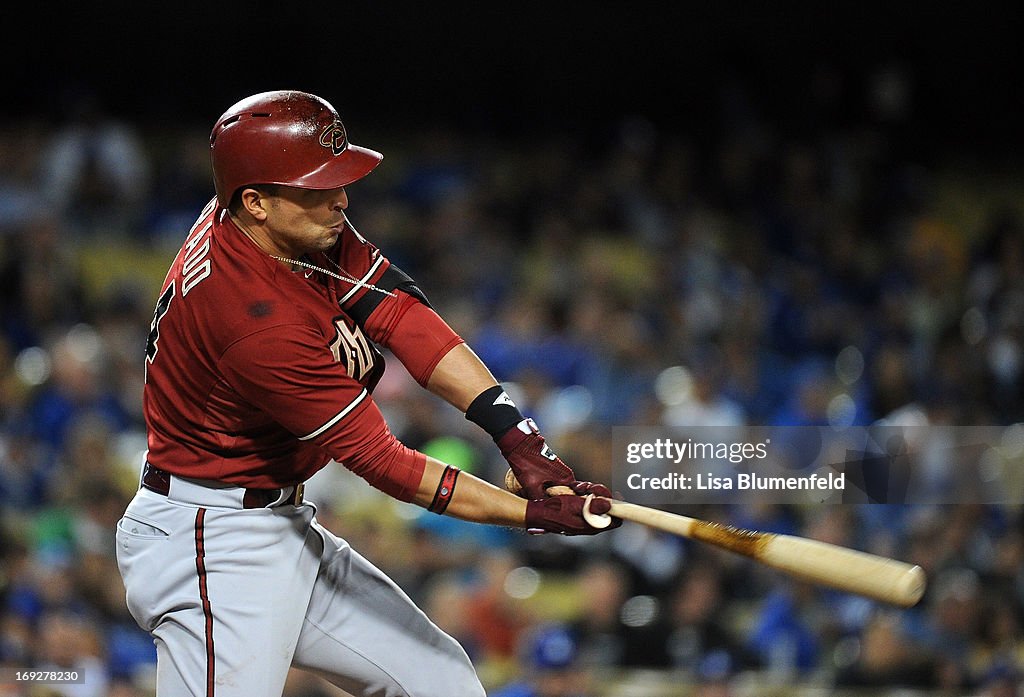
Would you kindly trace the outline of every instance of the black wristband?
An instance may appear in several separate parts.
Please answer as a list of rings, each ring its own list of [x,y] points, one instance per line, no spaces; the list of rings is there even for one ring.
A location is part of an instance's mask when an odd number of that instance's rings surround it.
[[[443,514],[447,507],[454,493],[456,482],[461,470],[453,466],[448,465],[445,469],[441,477],[433,499],[428,507],[429,511],[439,514]]]
[[[466,411],[465,417],[486,431],[496,441],[510,429],[525,418],[500,384],[489,388],[476,397]]]

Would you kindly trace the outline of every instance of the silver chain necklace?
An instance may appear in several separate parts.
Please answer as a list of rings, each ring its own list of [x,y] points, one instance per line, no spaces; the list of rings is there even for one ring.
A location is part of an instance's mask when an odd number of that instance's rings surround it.
[[[391,297],[397,297],[395,293],[385,290],[374,285],[351,277],[347,275],[343,275],[306,262],[275,255],[268,255],[273,259],[314,270],[335,278],[344,282],[352,284],[356,287],[364,287]],[[345,273],[343,269],[332,260],[328,258],[326,259],[341,272]]]
[[[269,258],[314,270],[335,278],[341,281],[352,284],[357,288],[362,287],[381,293],[390,297],[398,297],[395,293],[385,290],[374,285],[351,277],[336,263],[330,258],[325,256],[328,262],[336,268],[340,274],[306,262],[276,255],[268,254]],[[261,247],[250,229],[244,223],[232,216],[236,223],[257,247]],[[345,216],[346,223],[355,233],[355,229]]]

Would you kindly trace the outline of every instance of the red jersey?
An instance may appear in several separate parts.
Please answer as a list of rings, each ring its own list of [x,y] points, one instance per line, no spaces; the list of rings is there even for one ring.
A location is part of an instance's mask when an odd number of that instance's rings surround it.
[[[276,488],[303,481],[334,459],[398,499],[410,500],[418,487],[425,461],[422,455],[404,446],[391,434],[370,392],[383,370],[383,357],[366,336],[385,339],[402,312],[397,293],[378,299],[367,294],[390,266],[382,253],[348,225],[333,248],[302,259],[358,282],[342,281],[310,268],[294,272],[259,248],[235,224],[226,210],[211,201],[190,231],[163,283],[147,346],[144,410],[148,433],[148,460],[155,466],[181,476],[221,481],[249,487]],[[431,365],[458,341],[451,340]]]

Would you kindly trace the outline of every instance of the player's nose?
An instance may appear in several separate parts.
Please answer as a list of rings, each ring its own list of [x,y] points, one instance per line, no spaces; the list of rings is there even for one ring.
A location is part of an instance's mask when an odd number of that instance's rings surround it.
[[[332,210],[343,210],[347,208],[348,202],[347,193],[343,187],[333,191],[332,194],[330,204]]]

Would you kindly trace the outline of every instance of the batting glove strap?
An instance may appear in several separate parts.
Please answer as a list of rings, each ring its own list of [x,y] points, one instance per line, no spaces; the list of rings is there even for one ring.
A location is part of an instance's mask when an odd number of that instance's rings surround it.
[[[613,518],[613,525],[602,529],[591,527],[582,516],[585,498],[573,495],[560,495],[542,499],[528,501],[525,522],[528,530],[532,533],[550,532],[566,535],[592,535],[621,525],[621,520]],[[610,510],[610,501],[599,498],[593,498],[590,507],[590,512],[599,515],[606,513]]]
[[[549,487],[558,485],[571,486],[576,480],[574,473],[547,445],[532,419],[525,419],[496,441],[499,449],[523,488],[522,492],[525,497],[531,499],[545,498]]]
[[[575,481],[570,486],[575,493],[579,496],[585,496],[589,494],[600,497],[611,498],[621,498],[621,496],[613,495],[612,491],[606,486],[602,484],[586,481]]]

